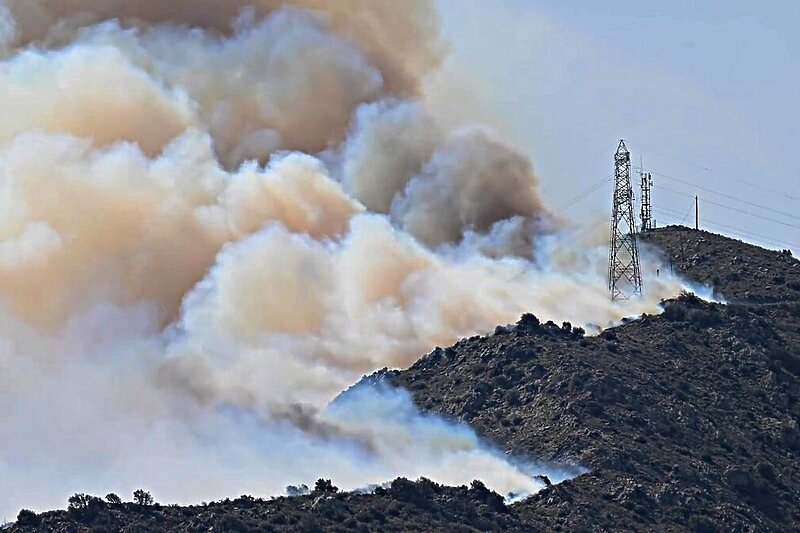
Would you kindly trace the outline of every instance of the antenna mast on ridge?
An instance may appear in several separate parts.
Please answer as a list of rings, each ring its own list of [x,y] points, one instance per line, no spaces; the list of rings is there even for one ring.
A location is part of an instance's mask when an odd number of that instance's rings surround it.
[[[643,168],[640,166],[641,190],[641,196],[642,200],[641,207],[641,223],[640,232],[644,233],[645,232],[654,229],[655,223],[652,217],[651,192],[652,184],[652,178],[650,173],[645,173]]]
[[[642,290],[642,280],[641,276],[633,210],[634,199],[630,176],[630,153],[622,139],[614,156],[615,162],[615,188],[614,192],[611,228],[611,241],[609,259],[609,271],[608,282],[612,300],[627,300],[636,295],[640,295]]]

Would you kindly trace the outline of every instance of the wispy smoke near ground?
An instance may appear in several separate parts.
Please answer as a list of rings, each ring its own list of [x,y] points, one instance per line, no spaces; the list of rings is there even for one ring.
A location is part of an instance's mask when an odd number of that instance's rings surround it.
[[[479,477],[501,493],[536,490],[524,469],[484,448],[470,429],[417,413],[406,394],[382,390],[361,392],[326,407],[342,390],[376,368],[406,366],[434,347],[511,322],[529,310],[548,319],[603,325],[627,315],[656,310],[658,300],[679,290],[675,280],[649,283],[646,299],[621,305],[607,301],[604,235],[571,234],[541,203],[530,161],[478,126],[448,131],[418,97],[420,83],[438,64],[447,47],[438,40],[435,9],[427,2],[297,0],[172,1],[0,0],[0,347],[0,515],[13,516],[20,507],[61,507],[72,492],[123,492],[145,486],[163,501],[200,501],[243,493],[274,494],[287,485],[328,477],[348,489],[405,475],[461,484]]]

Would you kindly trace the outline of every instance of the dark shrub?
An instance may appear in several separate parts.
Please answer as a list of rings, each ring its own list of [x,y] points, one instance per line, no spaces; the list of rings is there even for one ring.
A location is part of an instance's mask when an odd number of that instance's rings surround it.
[[[682,322],[686,320],[686,309],[682,305],[675,303],[670,303],[665,307],[663,315],[668,320],[672,322]]]
[[[539,320],[536,316],[531,313],[524,313],[520,319],[516,324],[521,327],[526,329],[535,330],[539,328],[541,324]]]
[[[722,319],[718,312],[711,310],[697,309],[691,311],[689,314],[689,321],[695,325],[702,328],[708,328],[716,326],[722,323]]]
[[[506,400],[510,406],[520,406],[521,402],[519,391],[512,389],[506,393]]]
[[[482,481],[476,479],[471,482],[470,486],[470,490],[482,494],[487,493],[488,489]]]
[[[778,365],[789,372],[796,375],[800,375],[800,356],[796,355],[785,348],[777,344],[771,344],[767,351],[767,356],[769,359],[771,367]]]
[[[424,509],[430,508],[435,496],[434,483],[422,477],[417,484],[405,478],[397,478],[392,482],[390,490],[392,495],[396,500],[409,503],[417,507]]]
[[[749,314],[748,310],[747,310],[746,306],[738,304],[729,304],[728,309],[736,316],[743,318],[747,318]]]
[[[606,330],[602,332],[601,337],[606,340],[613,341],[613,340],[617,340],[617,335],[615,331],[611,330]]]
[[[113,493],[108,493],[105,498],[108,503],[113,505],[117,505],[122,504],[122,500],[121,499],[117,494]]]
[[[775,472],[771,464],[764,462],[759,462],[756,466],[756,470],[760,476],[773,484],[776,480]]]
[[[98,497],[80,493],[76,493],[68,499],[68,511],[79,511],[89,509],[95,507],[100,507],[104,506],[104,502]]]
[[[70,497],[68,501],[68,512],[72,514],[79,520],[85,522],[92,522],[106,505],[100,497],[77,493]]]
[[[333,494],[338,492],[338,488],[332,484],[331,480],[326,480],[321,478],[316,481],[312,494],[316,495],[327,494]]]
[[[708,518],[704,516],[696,515],[690,518],[689,523],[689,530],[695,533],[716,533],[718,530],[715,524]]]
[[[217,520],[214,527],[214,531],[241,533],[248,533],[250,529],[241,518],[232,514],[227,514]]]
[[[488,505],[492,509],[496,511],[505,511],[506,509],[502,496],[488,489],[482,481],[478,480],[472,480],[469,491],[474,498]]]
[[[702,304],[702,300],[695,294],[691,292],[686,291],[682,291],[678,298],[678,300],[687,304],[691,307],[694,307]]]
[[[303,533],[322,533],[323,529],[321,528],[316,519],[309,515],[302,517],[299,527],[299,531]]]
[[[585,403],[585,412],[593,416],[600,416],[603,412],[603,406],[598,401],[590,400]]]
[[[30,510],[26,509],[22,509],[17,516],[17,525],[21,527],[38,527],[41,522],[41,517],[34,512]]]
[[[141,489],[139,489],[133,492],[133,498],[135,503],[142,506],[149,506],[154,504],[154,500],[151,494]]]

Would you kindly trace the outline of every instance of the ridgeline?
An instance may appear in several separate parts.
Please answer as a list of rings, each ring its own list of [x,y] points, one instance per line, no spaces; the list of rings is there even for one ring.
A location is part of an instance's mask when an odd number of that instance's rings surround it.
[[[309,495],[262,500],[247,497],[199,506],[185,507],[96,502],[81,509],[24,515],[9,531],[541,531],[800,531],[800,262],[787,252],[770,251],[713,234],[675,226],[648,232],[647,245],[659,248],[675,271],[709,287],[729,305],[708,303],[688,294],[664,303],[665,311],[657,316],[646,315],[590,338],[568,324],[543,323],[527,314],[513,327],[499,327],[493,336],[467,338],[448,348],[435,350],[404,371],[382,371],[364,379],[408,388],[422,409],[467,422],[496,446],[515,454],[554,464],[580,464],[590,471],[509,506],[480,483],[467,487],[444,487],[428,481],[397,480],[372,494],[340,493],[323,482]]]

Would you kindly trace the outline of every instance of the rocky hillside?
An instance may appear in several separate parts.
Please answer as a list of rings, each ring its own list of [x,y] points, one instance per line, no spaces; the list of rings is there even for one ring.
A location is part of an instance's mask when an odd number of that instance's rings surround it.
[[[388,379],[413,391],[417,402],[427,409],[464,419],[503,448],[549,461],[577,463],[590,467],[591,473],[545,491],[513,508],[532,524],[566,531],[627,527],[655,530],[684,530],[689,524],[695,531],[783,531],[800,529],[800,431],[800,352],[800,306],[793,304],[754,307],[710,305],[689,296],[669,303],[663,316],[646,316],[592,338],[582,338],[566,325],[540,324],[532,317],[525,317],[516,328],[501,329],[492,337],[467,339],[450,348],[435,351],[404,372],[386,372]]]
[[[776,251],[764,249],[747,243],[704,231],[698,231],[681,226],[669,226],[651,231],[644,235],[645,242],[656,247],[673,269],[714,288],[718,295],[732,302],[762,303],[800,300],[800,262],[793,258],[789,251]]]
[[[282,531],[307,533],[330,532],[413,531],[439,532],[524,531],[525,525],[520,517],[503,504],[503,498],[476,482],[470,487],[446,487],[424,480],[413,482],[400,478],[383,488],[378,488],[371,494],[341,493],[328,482],[307,495],[266,500],[245,496],[236,499],[193,506],[142,505],[131,503],[109,503],[98,498],[85,500],[83,505],[68,511],[49,512],[38,515],[23,512],[18,521],[9,531],[42,531],[108,533],[209,532],[265,532]]]
[[[576,462],[591,468],[591,473],[543,492],[513,508],[532,525],[567,530],[638,528],[645,530],[748,531],[800,531],[800,303],[800,262],[786,253],[770,251],[709,233],[671,226],[647,236],[679,270],[695,280],[715,287],[720,295],[738,303],[725,306],[705,303],[690,295],[668,303],[662,316],[646,316],[586,339],[566,325],[540,324],[533,316],[524,317],[515,328],[499,328],[494,337],[465,339],[451,348],[435,351],[404,372],[386,372],[390,381],[410,389],[421,407],[467,421],[503,448],[557,462]]]
[[[48,513],[12,527],[11,531],[90,531],[155,531],[160,529],[191,531],[305,530],[534,531],[800,531],[800,294],[795,285],[800,279],[800,262],[786,254],[768,251],[716,235],[679,228],[665,228],[647,236],[679,269],[700,282],[711,284],[734,305],[709,304],[689,295],[666,303],[663,315],[644,316],[590,338],[568,324],[542,323],[530,314],[511,327],[499,327],[493,336],[468,338],[447,349],[436,349],[405,371],[382,371],[364,381],[381,381],[408,388],[423,409],[466,421],[502,449],[547,462],[584,465],[589,472],[508,507],[478,483],[471,488],[446,488],[424,481],[412,483],[402,479],[372,495],[322,493],[263,501],[244,499],[201,507],[98,506],[99,511],[91,520],[75,512]]]

